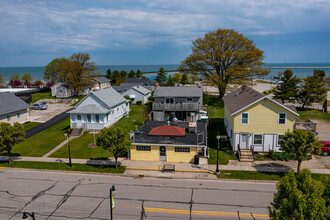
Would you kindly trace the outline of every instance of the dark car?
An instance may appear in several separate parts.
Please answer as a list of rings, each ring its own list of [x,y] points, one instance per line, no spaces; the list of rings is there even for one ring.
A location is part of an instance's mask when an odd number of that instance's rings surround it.
[[[37,103],[35,104],[34,104],[30,107],[31,109],[40,110],[45,110],[49,107],[46,105],[41,103]]]
[[[324,156],[328,156],[330,152],[330,141],[325,141],[321,142],[323,143],[322,151],[322,155]]]

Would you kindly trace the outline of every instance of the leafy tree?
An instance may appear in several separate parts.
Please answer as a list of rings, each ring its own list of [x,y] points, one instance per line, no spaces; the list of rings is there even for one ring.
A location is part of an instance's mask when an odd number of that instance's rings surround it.
[[[308,160],[312,159],[312,153],[319,153],[321,149],[322,145],[315,136],[315,135],[312,131],[308,130],[303,130],[297,129],[292,132],[288,131],[283,135],[283,139],[281,142],[281,150],[290,154],[293,156],[293,159],[298,161],[298,164],[297,173],[299,173],[302,161],[304,160]]]
[[[136,76],[136,74],[134,70],[131,70],[128,75],[128,78],[135,78]]]
[[[291,170],[287,173],[285,177],[281,179],[277,186],[277,191],[274,195],[273,203],[268,207],[270,219],[279,220],[285,219],[290,220],[302,220],[306,219],[311,220],[319,220],[326,219],[327,212],[326,201],[324,197],[324,190],[325,188],[320,181],[312,179],[310,170],[304,169],[296,176],[294,172]]]
[[[265,75],[269,73],[269,70],[262,69],[263,52],[256,47],[252,40],[233,30],[225,29],[219,29],[213,32],[206,33],[203,38],[199,37],[193,42],[192,50],[192,54],[183,61],[178,69],[180,71],[186,72],[198,75],[201,74],[203,75],[217,86],[219,91],[219,98],[222,98],[225,94],[228,84],[241,84],[247,81],[252,75]]]
[[[32,73],[26,73],[22,76],[21,80],[25,80],[24,81],[25,86],[26,84],[30,84],[33,80],[33,78],[31,74]]]
[[[181,82],[183,85],[187,84],[188,82],[188,78],[186,74],[184,72],[182,75]]]
[[[274,98],[279,99],[284,103],[287,102],[293,102],[297,99],[298,93],[298,85],[297,87],[298,80],[295,75],[294,77],[293,75],[293,71],[290,69],[286,69],[288,70],[285,70],[281,78],[279,79],[284,82],[280,84],[275,88],[274,92]]]
[[[120,72],[120,78],[125,79],[127,78],[127,72],[123,70],[121,71]]]
[[[170,75],[167,82],[168,87],[169,86],[174,86],[175,85],[175,81],[174,80]]]
[[[302,109],[304,109],[305,105],[310,105],[315,102],[320,102],[325,100],[327,95],[327,90],[324,86],[324,81],[325,75],[324,71],[320,70],[314,70],[313,75],[314,76],[308,76],[305,81],[305,84],[303,85],[298,97],[299,101],[302,105]]]
[[[167,79],[167,75],[164,68],[162,67],[161,66],[157,74],[156,81],[160,83],[162,83],[166,81]]]
[[[11,155],[12,147],[17,144],[24,141],[25,136],[25,132],[24,128],[22,124],[16,122],[13,126],[11,124],[7,123],[0,123],[0,150],[6,152],[8,156],[8,161],[10,165],[11,163]]]
[[[142,71],[138,69],[136,72],[136,78],[143,78],[144,77],[142,72],[140,72]]]
[[[3,76],[4,75],[0,74],[0,86],[2,86],[3,85],[5,81]]]
[[[94,71],[96,70],[96,66],[94,62],[89,62],[90,58],[89,54],[87,53],[75,53],[69,57],[63,66],[63,69],[66,74],[65,75],[65,84],[69,86],[74,90],[75,95],[80,95],[80,91],[90,86],[92,82],[92,80],[95,74]]]
[[[180,83],[181,81],[181,77],[183,76],[179,73],[175,73],[173,77],[172,77],[175,82]]]
[[[46,65],[43,72],[44,76],[44,79],[55,82],[55,83],[60,82],[65,82],[66,80],[66,73],[64,69],[65,65],[67,65],[68,59],[63,57],[59,58],[57,58],[53,59],[50,63]]]
[[[111,71],[111,69],[108,69],[106,72],[106,77],[111,80],[112,80],[113,75]]]
[[[15,80],[19,81],[20,80],[20,76],[16,74],[13,74],[10,79],[10,83],[8,84],[12,84]]]
[[[56,82],[51,81],[47,82],[46,85],[47,87],[51,87],[56,84],[54,83]]]
[[[39,80],[36,80],[38,81],[34,81],[36,82],[32,85],[37,86],[43,85],[43,82]]]
[[[116,169],[118,168],[117,161],[119,156],[126,152],[130,149],[131,145],[131,141],[128,139],[128,135],[126,131],[123,128],[119,127],[112,126],[112,127],[102,129],[97,135],[97,145],[101,146],[109,151],[114,155],[115,159]]]
[[[23,83],[19,80],[14,80],[13,82],[12,80],[11,86],[21,86]]]
[[[326,99],[323,104],[323,105],[322,109],[323,107],[323,111],[327,113],[327,106],[328,104],[327,99]]]

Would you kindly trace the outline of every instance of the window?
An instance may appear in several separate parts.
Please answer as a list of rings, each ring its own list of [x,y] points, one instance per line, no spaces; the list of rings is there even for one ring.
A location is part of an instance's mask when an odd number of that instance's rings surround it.
[[[279,113],[278,116],[278,124],[283,125],[287,124],[286,123],[286,113]]]
[[[136,150],[139,151],[151,151],[151,146],[136,146]]]
[[[189,154],[190,150],[190,147],[175,147],[175,152],[188,152]]]
[[[187,102],[192,102],[193,100],[193,98],[187,98]]]
[[[254,145],[262,145],[263,143],[263,135],[261,134],[254,134],[254,142],[253,140]]]
[[[174,102],[173,98],[166,98],[166,103],[174,103]]]
[[[91,115],[89,113],[87,116],[87,121],[90,122],[91,122]]]
[[[114,110],[112,110],[112,114],[114,114]]]
[[[17,112],[17,118],[20,118],[20,112]]]
[[[280,145],[282,140],[283,140],[283,135],[278,135],[277,145]]]
[[[10,121],[11,120],[11,116],[9,115],[7,115],[7,121]]]
[[[242,113],[241,116],[241,124],[248,124],[249,120],[249,114],[247,113]]]
[[[81,119],[81,115],[77,115],[77,120],[80,121]]]
[[[117,109],[117,112],[119,112],[119,106]]]
[[[107,121],[109,121],[109,113],[106,114]]]
[[[99,115],[95,115],[95,119],[98,124],[99,122]]]

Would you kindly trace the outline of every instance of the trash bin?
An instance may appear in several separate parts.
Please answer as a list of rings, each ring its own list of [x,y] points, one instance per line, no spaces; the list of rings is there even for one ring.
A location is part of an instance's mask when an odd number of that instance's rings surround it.
[[[195,165],[199,165],[199,155],[195,155],[194,159],[194,163]]]

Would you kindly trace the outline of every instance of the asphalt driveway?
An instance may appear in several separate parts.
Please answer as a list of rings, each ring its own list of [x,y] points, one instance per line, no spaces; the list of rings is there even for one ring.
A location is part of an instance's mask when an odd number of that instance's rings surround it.
[[[39,122],[43,123],[47,121],[48,121],[55,116],[67,111],[67,110],[72,108],[73,107],[68,104],[46,104],[48,105],[48,109],[44,110],[36,110],[30,109],[29,112],[29,121],[34,122]]]

